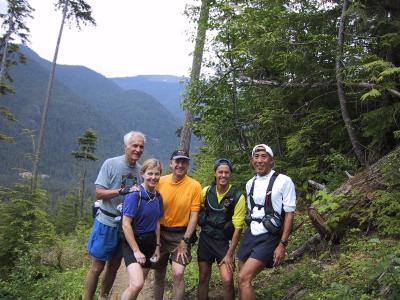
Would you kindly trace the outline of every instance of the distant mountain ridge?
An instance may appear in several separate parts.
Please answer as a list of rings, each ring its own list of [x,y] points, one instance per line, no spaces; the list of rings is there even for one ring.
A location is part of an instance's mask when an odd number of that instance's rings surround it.
[[[77,149],[76,141],[78,136],[82,135],[86,128],[92,128],[98,135],[97,155],[99,160],[91,166],[89,181],[93,182],[101,163],[108,157],[120,155],[123,151],[122,135],[131,130],[138,130],[143,132],[147,139],[143,158],[150,157],[156,157],[167,163],[170,154],[177,146],[176,130],[180,125],[179,119],[169,111],[154,97],[142,91],[134,90],[124,90],[112,80],[83,66],[57,65],[54,85],[50,105],[44,149],[40,171],[49,175],[51,180],[55,181],[59,184],[66,184],[76,177],[76,165],[69,152]],[[18,123],[9,123],[0,118],[0,125],[2,130],[15,137],[17,143],[11,144],[0,143],[0,158],[2,162],[0,169],[0,183],[11,182],[11,177],[16,177],[18,172],[31,169],[31,164],[26,157],[26,153],[32,153],[32,142],[29,137],[21,135],[21,131],[26,128],[34,130],[36,136],[39,127],[41,112],[49,74],[50,62],[41,58],[29,48],[21,47],[22,51],[27,57],[27,64],[13,66],[10,73],[14,81],[13,85],[16,91],[16,95],[8,95],[2,98],[2,105],[8,106],[18,119]]]
[[[184,113],[181,107],[181,103],[183,99],[183,95],[187,82],[187,78],[170,75],[138,75],[140,76],[126,77],[115,77],[111,79],[122,88],[126,90],[133,89],[140,90],[154,97],[163,105],[175,116],[181,121],[183,121]]]

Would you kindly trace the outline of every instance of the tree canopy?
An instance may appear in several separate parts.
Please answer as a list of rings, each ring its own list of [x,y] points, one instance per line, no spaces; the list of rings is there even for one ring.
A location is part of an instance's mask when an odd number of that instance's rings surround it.
[[[194,101],[195,121],[195,132],[204,140],[205,146],[199,156],[200,161],[206,161],[208,156],[216,157],[222,155],[231,157],[242,165],[247,161],[249,150],[254,144],[262,142],[270,144],[275,151],[279,160],[278,167],[282,168],[299,183],[311,178],[335,186],[346,178],[344,171],[354,172],[361,164],[356,155],[344,123],[336,83],[339,24],[343,21],[343,49],[338,64],[350,121],[359,142],[362,158],[368,165],[397,146],[400,123],[399,70],[399,9],[394,2],[352,1],[342,17],[342,4],[334,1],[215,1],[210,14],[210,25],[214,36],[209,40],[208,67],[215,71],[211,77],[204,78]]]

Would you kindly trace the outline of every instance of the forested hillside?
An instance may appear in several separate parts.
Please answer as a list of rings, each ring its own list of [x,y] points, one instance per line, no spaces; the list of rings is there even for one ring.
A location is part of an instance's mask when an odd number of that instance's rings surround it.
[[[147,135],[147,141],[145,157],[156,156],[164,161],[168,160],[170,153],[176,146],[176,137],[175,132],[179,125],[176,118],[168,111],[152,96],[136,90],[130,90],[126,91],[120,88],[111,80],[85,67],[59,65],[57,69],[57,75],[50,107],[48,131],[46,137],[41,172],[50,176],[47,180],[63,185],[66,191],[76,176],[76,171],[74,167],[74,160],[70,154],[77,146],[76,140],[86,128],[92,128],[98,136],[97,151],[98,161],[90,166],[90,181],[93,181],[100,164],[105,158],[122,153],[123,149],[122,135],[131,130],[141,130]],[[45,93],[48,77],[49,63],[39,57],[28,48],[22,48],[27,58],[26,64],[17,66],[11,70],[11,75],[14,80],[15,95],[8,95],[3,98],[3,103],[8,106],[18,119],[15,124],[0,120],[7,133],[17,139],[14,144],[0,144],[0,155],[3,162],[1,166],[2,182],[7,184],[12,182],[17,178],[17,174],[25,170],[31,170],[32,166],[27,154],[32,154],[32,141],[29,135],[21,134],[24,129],[33,131],[29,134],[36,135],[38,129],[40,117],[40,110]]]

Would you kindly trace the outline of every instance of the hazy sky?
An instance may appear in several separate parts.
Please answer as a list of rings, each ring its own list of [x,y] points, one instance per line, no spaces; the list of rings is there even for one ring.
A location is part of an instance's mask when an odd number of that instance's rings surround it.
[[[185,5],[190,0],[86,0],[92,7],[97,26],[84,26],[80,32],[77,28],[64,28],[58,59],[59,64],[84,65],[108,77],[116,77],[153,74],[189,75],[192,58],[193,44],[189,41],[189,32],[194,32],[194,26],[183,14]],[[35,10],[33,20],[28,23],[31,33],[29,46],[42,57],[48,60],[52,60],[61,20],[61,13],[54,10],[54,0],[30,0],[31,5]],[[0,0],[0,5],[4,0]]]

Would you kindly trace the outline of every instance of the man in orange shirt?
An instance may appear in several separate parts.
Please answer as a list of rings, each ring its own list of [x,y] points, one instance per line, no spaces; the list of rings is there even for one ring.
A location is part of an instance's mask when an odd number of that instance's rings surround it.
[[[162,176],[157,186],[157,190],[163,195],[164,217],[160,219],[161,229],[161,245],[159,261],[153,267],[155,271],[154,296],[156,300],[163,299],[166,270],[169,259],[172,265],[174,299],[184,299],[184,273],[185,267],[191,260],[191,246],[190,239],[196,228],[200,206],[200,202],[202,189],[200,183],[188,176],[187,173],[189,165],[189,156],[185,151],[177,150],[172,153],[170,161],[171,175]]]

